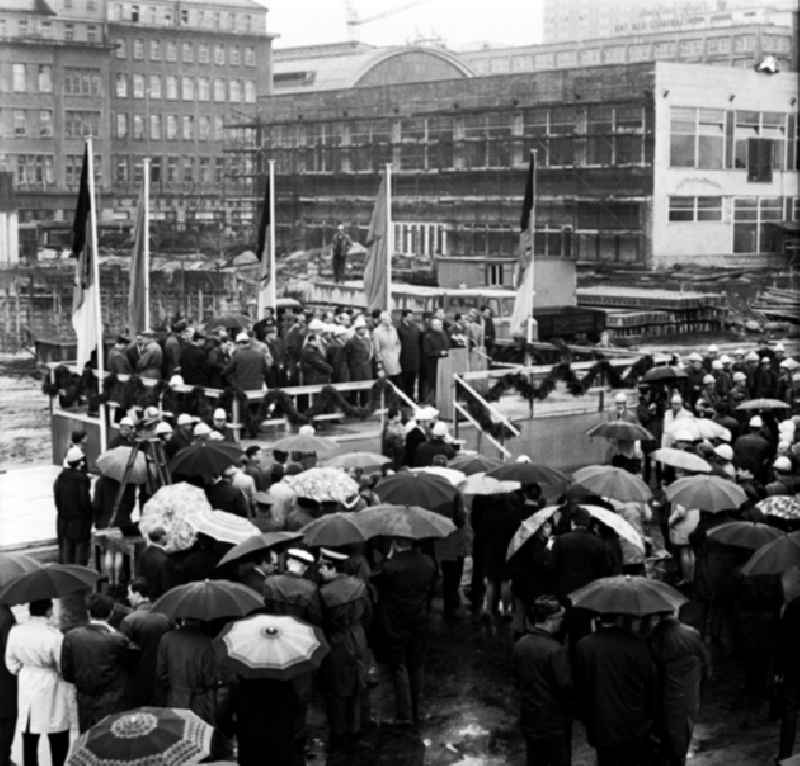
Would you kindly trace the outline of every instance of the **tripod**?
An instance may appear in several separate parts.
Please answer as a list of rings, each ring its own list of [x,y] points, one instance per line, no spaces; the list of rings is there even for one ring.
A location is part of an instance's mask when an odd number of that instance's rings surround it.
[[[146,487],[148,496],[152,496],[161,486],[171,483],[171,478],[167,463],[164,444],[159,437],[141,436],[136,438],[135,442],[132,446],[114,503],[110,526],[116,526],[118,512],[126,487],[130,482],[136,459],[139,453],[144,454],[147,466],[145,483],[141,486]]]

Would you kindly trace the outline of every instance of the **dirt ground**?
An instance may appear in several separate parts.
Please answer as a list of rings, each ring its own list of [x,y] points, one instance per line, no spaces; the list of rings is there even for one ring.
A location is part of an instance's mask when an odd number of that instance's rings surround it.
[[[425,722],[419,733],[382,724],[367,738],[358,757],[349,759],[347,764],[436,766],[457,765],[512,766],[524,763],[524,748],[517,726],[517,704],[510,664],[511,638],[505,625],[491,635],[467,618],[454,625],[445,624],[438,616],[440,609],[436,603],[430,651],[426,670]],[[747,721],[738,699],[742,681],[738,665],[732,659],[716,658],[714,677],[707,688],[689,762],[697,766],[765,766],[773,762],[777,744],[777,724],[766,721],[766,705]],[[0,470],[50,460],[47,399],[41,392],[41,380],[34,377],[35,367],[30,359],[0,357]],[[390,683],[384,678],[373,692],[373,715],[382,722],[392,720],[393,708]],[[586,743],[581,725],[574,727],[574,766],[591,766],[594,762],[593,752]],[[312,717],[314,763],[324,763],[324,719],[318,709]]]

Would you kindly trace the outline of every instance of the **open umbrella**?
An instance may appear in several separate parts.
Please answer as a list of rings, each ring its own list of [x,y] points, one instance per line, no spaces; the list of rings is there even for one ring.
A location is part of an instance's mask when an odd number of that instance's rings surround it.
[[[551,488],[555,490],[560,490],[567,486],[569,480],[567,476],[559,471],[550,467],[533,463],[518,463],[507,463],[491,471],[486,475],[496,479],[518,481],[522,484],[537,484]]]
[[[607,526],[611,529],[621,538],[625,540],[644,553],[644,542],[640,533],[628,522],[620,515],[613,511],[594,505],[581,505],[580,507],[587,511],[591,516]]]
[[[790,405],[783,401],[777,399],[765,398],[758,398],[745,401],[737,406],[736,410],[750,411],[759,410],[767,410],[790,409]]]
[[[446,537],[456,530],[454,523],[440,514],[419,507],[400,505],[379,505],[362,510],[356,515],[358,526],[367,538],[380,536],[419,539]]]
[[[791,567],[800,565],[800,534],[795,532],[790,534],[781,536],[757,549],[741,569],[741,573],[746,576],[767,575],[779,575]]]
[[[800,499],[798,496],[780,495],[774,495],[766,498],[760,501],[756,504],[756,508],[764,514],[770,516],[790,520],[800,518]]]
[[[247,329],[250,325],[250,320],[248,316],[236,314],[223,314],[213,318],[204,323],[206,327],[211,328],[223,327],[228,330],[233,329]]]
[[[665,489],[665,493],[668,500],[688,508],[694,508],[713,513],[737,508],[743,504],[747,498],[743,489],[733,482],[715,475],[703,475],[678,479]]]
[[[686,371],[680,368],[673,366],[656,366],[648,370],[642,377],[642,381],[647,383],[652,382],[663,382],[672,381],[688,377]]]
[[[516,490],[520,489],[521,485],[519,481],[501,480],[483,474],[477,473],[468,477],[464,484],[459,488],[462,494],[466,496],[485,495],[497,495],[508,494]]]
[[[136,449],[136,455],[127,480],[130,484],[144,484],[147,480],[147,462],[144,453],[133,447],[125,446],[118,446],[103,453],[98,457],[96,463],[100,473],[119,482],[123,480],[132,449]]]
[[[41,565],[36,559],[21,553],[4,553],[0,552],[0,589],[13,580],[25,574],[38,569]]]
[[[468,476],[479,473],[484,473],[498,468],[503,464],[501,461],[478,454],[463,454],[455,457],[448,463],[448,467],[461,471]]]
[[[590,465],[576,471],[573,475],[574,483],[579,484],[599,496],[618,500],[624,502],[646,502],[653,496],[650,488],[638,477],[623,469],[607,465]]]
[[[664,582],[640,576],[621,575],[612,577],[600,578],[568,595],[573,606],[602,614],[619,614],[640,617],[654,614],[672,612],[688,601],[682,594]]]
[[[153,604],[152,611],[159,612],[174,620],[180,617],[211,621],[219,618],[238,617],[244,616],[264,606],[263,597],[254,590],[242,584],[226,580],[207,580],[197,581],[173,587],[163,595]]]
[[[307,470],[299,474],[285,477],[283,481],[298,497],[311,499],[320,502],[335,502],[351,508],[358,499],[359,488],[357,483],[339,468],[329,467],[321,467]]]
[[[742,521],[735,521],[716,526],[708,531],[708,538],[722,544],[755,550],[784,535],[782,531],[766,524]]]
[[[646,429],[637,423],[621,420],[600,423],[588,429],[585,433],[591,437],[601,437],[615,440],[634,441],[653,441],[655,437]]]
[[[696,424],[700,421],[693,417],[680,417],[667,426],[665,430],[672,438],[673,442],[694,442],[702,439],[700,427]]]
[[[409,470],[413,473],[423,473],[438,476],[450,482],[453,486],[458,487],[464,483],[466,479],[466,475],[461,471],[451,468],[439,466],[423,466],[425,467],[412,468]]]
[[[289,543],[298,540],[302,537],[302,532],[278,531],[272,531],[253,535],[230,550],[217,564],[218,568],[243,558],[257,552],[268,550],[276,546]]]
[[[240,465],[243,452],[238,446],[222,441],[198,441],[178,451],[169,464],[169,468],[172,475],[203,477],[209,479],[221,475],[225,469],[233,465]]]
[[[526,542],[543,526],[545,522],[549,521],[558,509],[558,506],[548,506],[536,512],[531,516],[525,519],[520,525],[509,543],[506,554],[506,559],[508,560],[521,549]]]
[[[367,539],[359,526],[357,518],[359,514],[350,512],[336,512],[334,513],[326,514],[306,524],[302,529],[304,543],[309,546],[322,546],[335,547],[363,542]]]
[[[93,588],[100,576],[97,572],[85,566],[61,564],[46,564],[10,580],[0,591],[0,603],[13,604],[20,604],[43,599],[57,598]]]
[[[272,449],[285,452],[316,453],[318,457],[334,455],[341,447],[336,441],[322,437],[311,435],[306,435],[296,434],[279,440],[272,445]]]
[[[685,470],[700,473],[708,473],[712,470],[710,464],[699,456],[677,448],[661,448],[653,451],[651,457],[662,464],[671,466]]]
[[[375,488],[375,492],[383,503],[394,503],[405,506],[416,506],[429,509],[433,509],[452,502],[457,494],[457,490],[451,483],[439,476],[423,473],[401,472],[382,479]]]
[[[242,677],[281,680],[285,681],[313,671],[318,668],[329,649],[322,630],[290,616],[268,615],[256,615],[230,623],[215,640],[216,648],[223,658],[223,663],[227,669]]]
[[[348,468],[360,468],[365,469],[378,468],[391,462],[391,458],[375,453],[360,451],[362,452],[352,452],[346,453],[329,458],[323,461],[325,466]]]
[[[67,761],[67,766],[179,766],[198,763],[210,753],[214,728],[189,709],[141,707],[132,710],[107,716],[81,735],[74,745]]]
[[[727,442],[731,441],[732,435],[730,430],[722,425],[712,420],[705,418],[697,418],[694,422],[701,438],[706,439],[716,439]]]
[[[216,540],[237,545],[259,533],[258,528],[246,519],[240,516],[225,511],[202,509],[188,518],[188,522],[196,532],[204,534]]]

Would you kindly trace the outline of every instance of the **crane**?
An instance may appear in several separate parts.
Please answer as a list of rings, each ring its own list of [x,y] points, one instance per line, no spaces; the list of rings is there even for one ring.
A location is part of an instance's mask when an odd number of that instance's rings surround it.
[[[427,0],[412,0],[396,6],[391,7],[373,15],[362,18],[358,13],[352,0],[344,0],[346,15],[346,22],[348,33],[348,39],[351,41],[358,41],[358,27],[368,23],[392,16],[410,8],[420,5]]]

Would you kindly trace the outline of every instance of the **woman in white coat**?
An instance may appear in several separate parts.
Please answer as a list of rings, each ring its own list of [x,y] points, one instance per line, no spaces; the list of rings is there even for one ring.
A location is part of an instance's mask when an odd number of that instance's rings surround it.
[[[30,619],[11,628],[6,645],[5,662],[9,671],[18,676],[18,706],[17,729],[22,735],[24,766],[38,766],[38,743],[40,735],[48,734],[53,766],[63,766],[68,752],[71,702],[75,689],[60,677],[60,660],[63,637],[61,632],[48,621],[52,611],[52,600],[32,601],[29,606]]]

